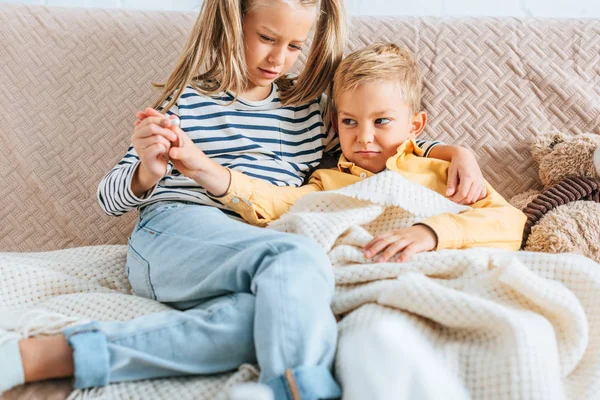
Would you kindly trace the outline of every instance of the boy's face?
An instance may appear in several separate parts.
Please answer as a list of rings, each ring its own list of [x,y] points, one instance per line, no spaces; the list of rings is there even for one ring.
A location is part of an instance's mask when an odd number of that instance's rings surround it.
[[[375,173],[385,169],[387,159],[395,155],[399,146],[405,141],[417,137],[423,129],[427,118],[424,112],[413,114],[403,97],[401,91],[394,82],[381,81],[363,84],[352,91],[347,91],[338,95],[335,99],[336,111],[335,119],[343,153],[346,158],[360,167]]]

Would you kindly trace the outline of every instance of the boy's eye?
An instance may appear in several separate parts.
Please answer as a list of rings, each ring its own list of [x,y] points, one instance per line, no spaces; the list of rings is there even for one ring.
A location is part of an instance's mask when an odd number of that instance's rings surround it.
[[[349,126],[357,124],[355,123],[357,122],[351,119],[343,119],[342,122],[343,124]]]
[[[379,125],[384,125],[389,123],[390,121],[390,119],[386,118],[379,118],[375,120],[375,123]]]
[[[267,42],[273,42],[276,41],[272,38],[264,35],[260,35],[261,39]]]

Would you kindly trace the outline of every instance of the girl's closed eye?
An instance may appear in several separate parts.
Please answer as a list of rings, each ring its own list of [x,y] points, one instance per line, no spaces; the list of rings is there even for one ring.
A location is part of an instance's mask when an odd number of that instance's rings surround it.
[[[262,40],[266,42],[273,43],[275,42],[275,39],[272,38],[261,34],[259,35]]]

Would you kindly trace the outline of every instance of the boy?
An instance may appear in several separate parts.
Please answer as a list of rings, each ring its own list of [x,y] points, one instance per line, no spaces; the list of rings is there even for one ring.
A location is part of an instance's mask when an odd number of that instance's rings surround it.
[[[203,186],[212,193],[225,193],[218,200],[238,213],[246,220],[255,225],[265,225],[287,211],[296,199],[308,193],[323,190],[335,190],[354,183],[386,169],[398,172],[406,178],[445,195],[449,162],[422,157],[423,151],[415,144],[415,139],[423,130],[427,122],[427,114],[420,110],[422,79],[415,60],[412,55],[395,44],[378,44],[371,45],[346,57],[340,65],[335,75],[332,89],[334,126],[338,132],[343,154],[340,158],[337,169],[317,170],[304,187],[277,187],[235,171],[229,171],[230,179],[224,174],[201,174],[196,181],[203,181]],[[364,249],[365,257],[385,262],[399,253],[398,262],[406,261],[412,254],[423,251],[477,247],[494,247],[518,251],[526,216],[507,202],[486,182],[486,196],[471,205],[472,209],[459,214],[444,214],[435,216],[408,228],[386,233],[374,238]],[[177,169],[186,168],[171,157]]]

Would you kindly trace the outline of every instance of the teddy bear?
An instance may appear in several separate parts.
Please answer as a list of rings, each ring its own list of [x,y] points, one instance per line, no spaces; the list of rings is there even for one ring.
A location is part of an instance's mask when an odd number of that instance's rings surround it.
[[[542,191],[531,190],[513,197],[509,203],[522,210],[527,216],[522,245],[522,250],[556,253],[568,252],[582,254],[600,263],[600,134],[589,133],[570,135],[558,132],[549,132],[536,138],[531,147],[532,156],[539,166],[539,176],[544,187]]]

